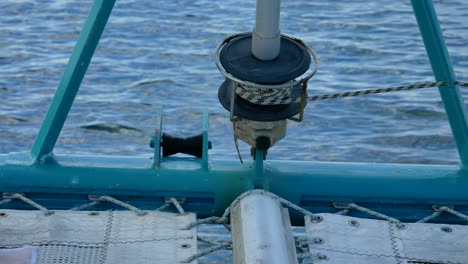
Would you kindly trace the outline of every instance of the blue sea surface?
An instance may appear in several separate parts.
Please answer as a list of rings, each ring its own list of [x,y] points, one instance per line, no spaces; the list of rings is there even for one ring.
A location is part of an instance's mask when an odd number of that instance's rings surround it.
[[[211,157],[237,159],[228,112],[218,103],[217,90],[223,79],[214,64],[214,50],[217,44],[230,34],[249,31],[254,27],[255,0],[226,1],[186,0],[155,1],[145,0],[117,2],[55,149],[55,153],[61,153],[151,156],[149,140],[155,127],[155,112],[160,106],[165,109],[164,130],[180,135],[189,135],[201,130],[202,112],[207,109],[211,114],[210,123]],[[303,39],[316,51],[320,61],[319,72],[309,83],[310,95],[386,87],[434,80],[409,1],[312,1],[299,0],[282,2],[281,32]],[[303,123],[289,122],[287,137],[269,151],[269,159],[283,159],[329,161],[449,164],[459,164],[458,155],[437,89],[430,89],[308,103]],[[2,0],[0,4],[0,153],[28,151],[35,138],[91,5],[93,1],[38,1]],[[462,0],[434,1],[458,80],[468,81],[468,2]],[[249,159],[249,147],[241,142],[241,151],[244,158]],[[462,89],[466,99],[468,89]]]
[[[164,131],[181,135],[191,135],[202,128],[202,111],[207,110],[211,113],[210,122],[211,157],[237,159],[228,112],[218,102],[217,91],[224,78],[214,65],[214,50],[218,43],[231,34],[249,31],[254,27],[255,0],[219,1],[197,0],[129,0],[117,2],[55,149],[56,153],[152,156],[148,143],[156,126],[155,112],[159,107],[165,108]],[[320,62],[319,72],[309,83],[310,95],[403,85],[434,80],[430,66],[409,1],[336,0],[330,1],[291,0],[282,2],[281,32],[303,39],[316,51]],[[289,122],[287,136],[269,151],[268,159],[436,164],[459,164],[459,158],[437,88],[308,103],[304,121],[300,123]],[[1,0],[0,5],[0,153],[29,151],[38,131],[91,5],[93,1],[33,0]],[[468,82],[468,0],[439,1],[435,5],[458,80]],[[200,232],[222,240],[230,237],[221,226],[200,227]],[[205,259],[201,263],[226,262],[231,253],[223,251]],[[249,159],[250,148],[241,142],[241,152],[245,159]],[[464,99],[468,97],[468,88],[462,88]]]

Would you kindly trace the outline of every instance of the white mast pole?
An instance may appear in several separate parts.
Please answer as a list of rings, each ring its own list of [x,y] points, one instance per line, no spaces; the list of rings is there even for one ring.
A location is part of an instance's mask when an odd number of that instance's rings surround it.
[[[256,17],[256,24],[252,34],[252,54],[258,59],[267,61],[275,59],[280,54],[280,44],[281,36],[279,22],[280,24],[280,10],[281,0],[257,0]]]

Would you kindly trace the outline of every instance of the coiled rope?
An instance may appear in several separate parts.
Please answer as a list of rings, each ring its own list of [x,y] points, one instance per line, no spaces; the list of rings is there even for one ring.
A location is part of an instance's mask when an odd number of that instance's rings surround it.
[[[298,87],[294,86],[283,88],[260,89],[236,83],[236,93],[245,100],[251,103],[261,105],[276,105],[297,103],[301,103],[301,97],[292,97],[290,92]],[[418,83],[402,86],[374,89],[360,90],[341,93],[318,95],[307,97],[305,101],[314,101],[349,97],[353,97],[372,94],[376,94],[401,91],[439,87],[446,86],[451,83],[447,81],[442,81],[438,82],[432,82]],[[456,81],[452,84],[464,87],[468,87],[468,83],[459,81]]]

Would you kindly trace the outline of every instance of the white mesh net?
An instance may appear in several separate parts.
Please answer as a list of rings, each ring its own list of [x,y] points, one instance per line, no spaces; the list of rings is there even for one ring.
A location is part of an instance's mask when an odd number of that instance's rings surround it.
[[[97,263],[101,264],[126,263],[180,263],[196,253],[196,228],[185,230],[186,226],[195,220],[195,214],[179,214],[159,212],[150,212],[143,216],[137,216],[134,212],[126,211],[87,212],[81,211],[57,211],[52,215],[46,216],[39,211],[1,210],[7,214],[1,219],[0,232],[0,248],[17,248],[29,245],[37,246],[37,264],[72,264],[85,263],[90,264]]]
[[[405,228],[398,228],[396,224],[388,221],[365,219],[333,214],[320,214],[324,219],[319,222],[310,222],[310,217],[306,217],[306,234],[309,251],[312,255],[314,263],[322,263],[333,264],[344,263],[355,264],[360,263],[401,264],[412,264],[416,263],[429,264],[468,264],[468,226],[462,225],[431,224],[421,223],[405,223]]]

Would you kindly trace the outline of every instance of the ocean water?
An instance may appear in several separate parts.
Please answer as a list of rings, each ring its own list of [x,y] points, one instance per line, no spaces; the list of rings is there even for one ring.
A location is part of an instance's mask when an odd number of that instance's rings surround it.
[[[148,145],[155,123],[155,110],[164,107],[164,131],[185,136],[201,130],[202,112],[205,108],[211,113],[210,122],[211,157],[237,159],[228,112],[218,103],[217,90],[223,79],[215,67],[213,53],[217,44],[230,34],[252,30],[254,24],[255,0],[224,1],[188,0],[155,1],[143,0],[117,2],[55,149],[55,153],[61,153],[150,156],[152,152]],[[315,1],[298,0],[282,2],[281,32],[303,39],[316,51],[320,62],[319,72],[309,83],[310,95],[394,86],[434,80],[409,1]],[[269,158],[324,161],[457,164],[459,159],[440,97],[436,89],[414,91],[308,103],[303,123],[290,122],[287,137],[269,151]],[[0,153],[26,151],[31,147],[92,2],[55,0],[39,1],[3,0],[0,4]],[[462,0],[434,1],[458,80],[468,81],[468,2]],[[245,159],[249,159],[249,146],[241,144],[241,152]],[[468,94],[466,87],[463,92],[465,99]]]
[[[202,113],[206,108],[210,113],[210,139],[213,143],[210,157],[237,159],[228,112],[218,103],[217,90],[223,79],[214,64],[214,48],[228,35],[251,30],[254,26],[255,0],[208,1],[204,0],[119,0],[115,7],[55,149],[55,153],[151,156],[152,151],[148,145],[155,123],[156,108],[164,107],[164,131],[185,136],[201,131]],[[309,83],[310,95],[403,85],[417,82],[434,81],[409,1],[336,0],[328,1],[291,0],[282,2],[281,32],[303,39],[316,51],[320,62],[319,71]],[[287,137],[270,150],[267,158],[322,161],[410,163],[429,164],[459,164],[459,159],[440,97],[435,89],[308,103],[303,123],[289,123]],[[0,4],[0,153],[28,151],[34,140],[62,74],[92,1],[34,0],[2,0]],[[439,1],[435,4],[457,77],[462,81],[468,81],[468,0]],[[226,239],[230,236],[219,226],[203,226],[200,233],[219,239]],[[206,258],[201,263],[224,262],[230,258],[230,252],[222,251],[217,255]],[[249,160],[249,146],[241,144],[243,158]],[[468,88],[461,89],[466,101]]]

